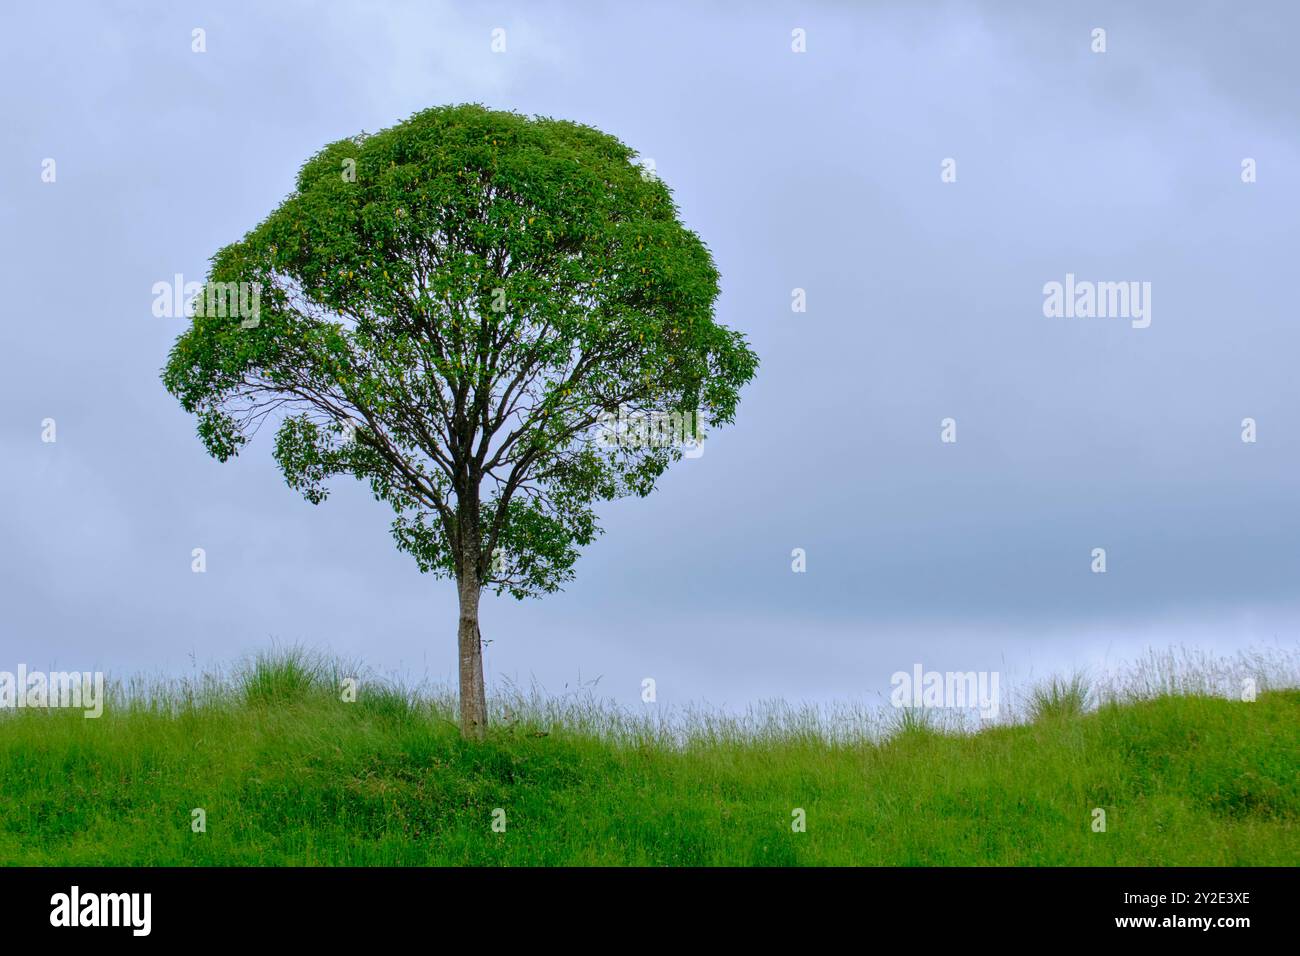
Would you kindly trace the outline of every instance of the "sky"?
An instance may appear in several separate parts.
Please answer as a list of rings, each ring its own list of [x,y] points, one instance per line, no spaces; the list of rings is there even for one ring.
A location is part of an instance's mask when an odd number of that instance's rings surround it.
[[[153,315],[155,282],[204,278],[208,257],[256,224],[289,194],[298,166],[329,141],[390,126],[429,106],[464,102],[592,124],[651,159],[722,274],[717,321],[744,332],[762,362],[732,425],[711,435],[702,456],[675,464],[652,496],[602,505],[603,536],[585,551],[565,592],[536,600],[484,599],[487,679],[562,694],[584,686],[634,707],[649,676],[662,703],[855,700],[880,696],[897,669],[997,670],[1024,678],[1100,666],[1170,645],[1228,654],[1242,648],[1297,648],[1300,437],[1295,272],[1300,203],[1300,9],[1289,4],[1091,3],[450,4],[437,2],[92,4],[50,1],[0,12],[0,98],[7,131],[0,157],[0,260],[5,290],[0,360],[0,666],[182,675],[278,645],[302,644],[411,681],[454,682],[456,593],[392,546],[389,509],[341,478],[327,503],[313,507],[283,485],[266,432],[226,465],[210,459],[158,373],[185,320]],[[1045,286],[1068,278],[1148,289],[1145,318],[1045,315]],[[204,548],[207,571],[192,572],[192,549]]]

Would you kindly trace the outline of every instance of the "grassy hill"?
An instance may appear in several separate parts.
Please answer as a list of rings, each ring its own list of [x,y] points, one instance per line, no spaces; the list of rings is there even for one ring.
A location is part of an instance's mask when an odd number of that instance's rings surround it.
[[[155,692],[122,690],[100,720],[67,711],[0,711],[0,863],[11,865],[426,865],[430,864],[867,865],[1300,865],[1300,690],[1270,690],[1251,703],[1194,693],[1116,696],[1085,708],[1086,691],[1065,684],[1031,702],[1026,720],[972,733],[944,731],[922,716],[909,715],[880,732],[828,733],[815,722],[790,713],[754,726],[700,714],[675,727],[631,719],[593,701],[556,708],[535,702],[498,702],[499,721],[486,744],[463,743],[451,722],[451,702],[363,682],[355,704],[338,700],[335,672],[295,653],[258,660],[229,681],[210,679]],[[1093,832],[1094,807],[1106,810],[1106,832]],[[195,808],[206,813],[206,832],[192,832]],[[792,832],[795,809],[804,810],[807,832]],[[491,828],[496,809],[504,810],[505,833]]]

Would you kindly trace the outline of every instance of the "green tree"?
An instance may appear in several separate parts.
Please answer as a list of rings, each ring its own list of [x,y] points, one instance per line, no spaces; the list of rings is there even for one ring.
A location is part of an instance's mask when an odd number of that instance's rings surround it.
[[[288,485],[316,504],[326,498],[329,477],[346,474],[368,482],[375,496],[394,509],[393,536],[425,572],[456,579],[459,595],[458,639],[461,731],[470,738],[483,735],[487,719],[478,618],[483,588],[521,598],[553,591],[570,578],[579,549],[599,534],[594,504],[630,494],[645,496],[683,447],[646,423],[682,422],[690,439],[734,418],[739,390],[756,372],[757,360],[743,336],[713,321],[719,277],[705,244],[681,223],[667,186],[636,163],[636,154],[615,138],[579,124],[464,105],[426,110],[387,130],[329,144],[302,167],[293,193],[253,231],[215,254],[191,324],[174,345],[162,376],[166,388],[196,420],[208,453],[227,461],[268,418],[278,423],[274,452]],[[230,300],[253,304],[253,311],[221,307]]]

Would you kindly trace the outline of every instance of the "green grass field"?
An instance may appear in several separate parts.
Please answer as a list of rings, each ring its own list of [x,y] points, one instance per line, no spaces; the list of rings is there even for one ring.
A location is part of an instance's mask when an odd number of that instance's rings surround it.
[[[942,729],[923,714],[894,719],[860,715],[834,729],[813,712],[772,709],[751,720],[696,713],[672,722],[631,717],[597,701],[497,700],[498,721],[486,743],[464,743],[450,722],[451,701],[363,681],[355,704],[338,700],[335,669],[295,650],[252,662],[228,680],[212,678],[152,690],[119,688],[102,719],[84,719],[78,710],[0,712],[0,864],[16,865],[1300,865],[1300,690],[1263,689],[1253,703],[1210,696],[1191,686],[1139,680],[1126,691],[1097,694],[1075,681],[1029,696],[1018,720],[970,734]],[[1106,832],[1093,832],[1094,807],[1106,811]],[[206,813],[206,833],[191,829],[196,807]],[[805,811],[806,832],[792,831],[796,808]],[[496,809],[504,810],[505,833],[492,829]]]

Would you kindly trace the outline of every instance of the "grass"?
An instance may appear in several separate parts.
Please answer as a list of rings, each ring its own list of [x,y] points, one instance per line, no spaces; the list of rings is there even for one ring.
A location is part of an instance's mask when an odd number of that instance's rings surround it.
[[[1032,720],[1039,721],[1076,718],[1087,710],[1092,694],[1091,685],[1083,673],[1076,673],[1067,679],[1051,678],[1048,682],[1031,690],[1029,700],[1029,713]]]
[[[213,675],[177,684],[116,686],[104,716],[94,721],[68,710],[0,712],[0,864],[15,865],[1297,865],[1300,861],[1298,758],[1300,754],[1300,692],[1281,685],[1294,680],[1294,658],[1264,681],[1253,703],[1227,697],[1242,673],[1259,674],[1258,663],[1185,662],[1159,655],[1111,681],[1072,678],[1031,689],[1019,711],[994,727],[968,733],[924,712],[819,711],[770,705],[738,718],[697,709],[670,719],[635,716],[588,696],[551,698],[515,693],[494,702],[495,725],[486,743],[462,742],[453,724],[454,698],[363,680],[354,704],[340,701],[337,687],[349,668],[299,649],[252,659],[228,677]],[[1106,832],[1093,832],[1094,807],[1106,811]],[[806,832],[791,832],[796,807],[806,813]],[[206,832],[192,832],[194,809],[206,812]],[[505,810],[506,832],[492,831],[493,811]]]

